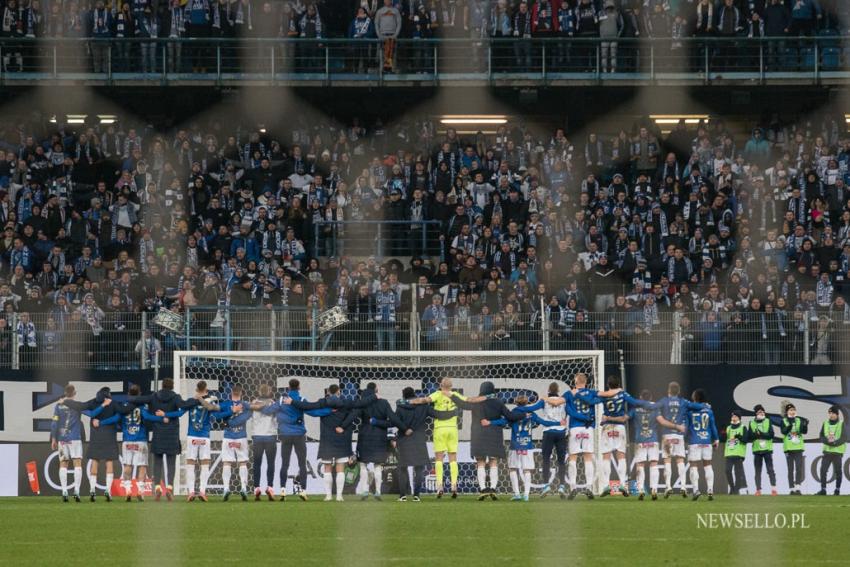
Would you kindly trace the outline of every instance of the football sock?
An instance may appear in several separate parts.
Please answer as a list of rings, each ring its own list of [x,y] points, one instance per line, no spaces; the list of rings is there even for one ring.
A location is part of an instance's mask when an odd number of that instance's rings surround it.
[[[443,469],[444,465],[443,461],[435,461],[435,472],[436,488],[439,492],[444,489],[444,471]]]
[[[519,495],[520,491],[518,475],[517,470],[511,468],[509,475],[512,488],[514,495]]]
[[[699,473],[698,468],[696,464],[695,464],[690,467],[689,473],[690,471],[690,479],[692,491],[697,492],[699,488]],[[684,484],[683,487],[684,490]]]
[[[490,489],[496,490],[498,482],[498,461],[493,460],[490,465],[489,473],[490,485]]]
[[[714,474],[712,465],[708,465],[704,467],[704,472],[707,486],[707,490],[709,493],[713,493],[714,479]]]
[[[191,465],[186,465],[185,468],[186,482],[189,494],[195,492],[195,465],[193,464]]]
[[[91,468],[91,464],[88,465],[86,472],[91,494],[94,493],[96,489],[96,485],[97,477],[96,473],[93,474]]]
[[[337,498],[343,497],[342,496],[345,483],[345,472],[336,472],[336,494]]]
[[[112,485],[114,478],[114,473],[107,473],[106,476],[106,493],[110,494],[111,496],[112,490]]]
[[[230,491],[232,471],[232,467],[229,463],[222,466],[222,477],[225,493]]]
[[[608,489],[610,485],[611,467],[611,461],[603,459],[600,472],[601,482],[603,489],[603,491]],[[590,480],[588,478],[588,484],[590,484]]]
[[[67,467],[61,467],[59,470],[59,474],[61,489],[63,493],[67,491],[68,486],[67,479],[68,474]]]
[[[577,470],[577,461],[571,459],[568,464],[568,483],[571,490],[573,490],[576,488]]]
[[[368,492],[369,488],[369,484],[368,471],[366,463],[359,463],[359,476],[357,488],[356,490],[358,494],[363,494]]]
[[[643,493],[645,490],[645,471],[644,464],[640,463],[637,468],[636,480],[638,492]]]
[[[333,486],[333,472],[325,471],[323,478],[325,487],[325,493],[327,497],[332,496]]]
[[[650,465],[649,479],[650,483],[650,490],[656,490],[656,486],[658,485],[658,481],[659,473],[657,466],[653,465]]]
[[[482,463],[477,465],[477,478],[479,489],[479,491],[484,491],[486,487],[486,470],[485,465]]]
[[[594,465],[593,460],[588,460],[590,461],[585,461],[585,485],[587,489],[591,490],[593,489],[595,476],[594,475]]]
[[[79,495],[82,482],[82,466],[74,466],[74,491],[76,495]]]
[[[625,486],[628,482],[627,473],[627,465],[625,455],[617,461],[617,470],[620,483],[621,486]]]
[[[200,493],[205,494],[207,487],[210,473],[209,471],[210,467],[209,464],[201,464],[200,471]]]
[[[687,478],[686,473],[686,467],[684,461],[677,463],[677,467],[678,477],[681,484],[681,488],[683,491],[686,487]]]
[[[248,478],[248,471],[247,464],[240,464],[239,468],[240,490],[243,492],[247,490]]]
[[[450,475],[451,487],[456,488],[458,478],[459,474],[459,468],[457,462],[450,462],[449,465],[450,471]]]
[[[527,499],[529,497],[531,488],[531,471],[525,470],[523,473],[523,483],[524,495]]]
[[[374,493],[376,495],[380,495],[381,493],[382,476],[383,466],[379,464],[374,464],[374,486],[375,484]]]
[[[665,485],[667,489],[671,489],[672,485],[672,463],[664,463]]]

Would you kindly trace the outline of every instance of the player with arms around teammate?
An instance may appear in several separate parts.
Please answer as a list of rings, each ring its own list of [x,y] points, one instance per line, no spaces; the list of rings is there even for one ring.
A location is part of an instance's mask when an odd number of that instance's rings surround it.
[[[113,424],[118,424],[122,432],[121,459],[123,464],[122,477],[122,483],[128,503],[132,500],[133,486],[133,479],[135,478],[137,490],[136,495],[138,501],[143,502],[142,490],[138,489],[146,477],[148,464],[149,446],[149,433],[146,423],[168,423],[170,418],[178,418],[183,413],[178,410],[168,414],[159,409],[156,413],[150,413],[143,405],[129,402],[115,404],[115,414],[111,417],[105,419],[93,421],[92,426],[96,428]],[[132,384],[128,391],[129,396],[140,396],[140,390],[138,385]],[[132,474],[135,467],[135,475]]]
[[[344,468],[352,456],[352,442],[353,424],[359,413],[357,410],[345,409],[332,409],[329,405],[336,406],[341,404],[340,389],[337,384],[331,384],[327,390],[326,398],[317,402],[306,402],[289,397],[284,398],[284,404],[291,405],[302,411],[311,410],[321,418],[320,424],[320,438],[318,456],[324,467],[325,501],[334,500],[332,495],[334,479],[336,483],[336,501],[342,502],[345,479]]]
[[[501,418],[506,418],[510,413],[504,402],[496,396],[494,383],[485,380],[480,386],[478,397],[471,397],[464,401],[459,394],[454,393],[453,398],[458,407],[471,410],[472,416],[470,436],[470,449],[471,455],[476,461],[477,478],[479,487],[479,502],[489,497],[492,501],[498,499],[496,494],[498,479],[498,462],[505,459],[504,436],[501,428],[495,427],[486,427],[481,424],[486,420],[492,421]],[[489,463],[490,484],[488,489],[486,471]]]
[[[784,405],[784,417],[780,425],[780,431],[783,436],[783,448],[786,457],[789,491],[790,495],[801,495],[801,488],[805,478],[804,451],[805,447],[804,436],[808,431],[808,420],[797,415],[796,407],[790,402]]]
[[[430,405],[409,403],[415,398],[414,388],[408,387],[403,390],[403,399],[397,402],[396,414],[404,427],[398,429],[405,434],[400,434],[397,440],[399,484],[400,490],[399,501],[406,501],[410,493],[410,480],[408,468],[412,466],[414,473],[413,478],[412,501],[420,502],[420,492],[425,479],[425,470],[430,461],[427,446],[427,432],[428,418],[439,419],[449,419],[457,414],[453,411],[441,412],[434,410]]]
[[[293,491],[301,500],[306,501],[307,461],[306,428],[304,422],[304,414],[320,417],[328,413],[322,410],[303,411],[290,403],[286,403],[287,398],[299,401],[306,401],[301,397],[299,380],[292,377],[289,381],[289,388],[287,394],[278,402],[273,402],[269,399],[264,402],[266,406],[261,410],[263,414],[276,417],[278,432],[278,439],[281,444],[281,456],[282,460],[280,474],[281,503],[285,501],[285,493],[291,456],[294,451],[298,462],[299,471],[297,478],[293,480]]]
[[[719,438],[713,413],[706,401],[706,394],[701,388],[692,392],[692,402],[701,406],[700,410],[690,405],[688,409],[687,420],[689,437],[688,442],[688,460],[690,464],[690,475],[692,490],[692,499],[696,500],[700,497],[699,484],[699,466],[701,462],[707,487],[708,500],[713,500],[714,475],[712,463],[712,449],[718,446]]]
[[[459,474],[457,461],[458,439],[458,426],[457,407],[452,394],[461,400],[466,401],[466,397],[452,391],[453,384],[451,378],[445,377],[441,380],[439,389],[426,397],[413,399],[411,404],[432,403],[436,412],[454,412],[453,416],[447,419],[434,419],[433,445],[435,456],[435,473],[438,499],[442,498],[444,491],[444,482],[443,459],[446,454],[449,460],[451,497],[457,499],[457,481]]]
[[[680,385],[676,382],[671,382],[668,386],[668,395],[657,402],[659,413],[657,420],[661,427],[661,452],[664,465],[665,485],[664,497],[668,498],[673,492],[672,485],[672,465],[675,460],[678,478],[681,485],[681,493],[683,497],[687,497],[686,489],[685,462],[685,446],[684,433],[687,428],[686,424],[687,412],[689,402],[680,396]]]
[[[532,450],[534,446],[532,438],[532,429],[535,425],[554,426],[566,426],[566,419],[559,422],[544,420],[534,413],[520,412],[514,412],[513,414],[491,421],[484,419],[481,424],[486,427],[491,425],[501,427],[510,423],[511,431],[510,451],[508,461],[511,482],[514,494],[512,501],[528,501],[531,487],[532,473],[535,468]],[[517,406],[527,406],[528,398],[524,395],[519,395],[516,400]],[[521,496],[519,488],[519,478],[522,478],[523,492]]]
[[[230,399],[223,401],[220,405],[220,411],[212,414],[216,419],[225,421],[225,428],[223,437],[221,457],[223,463],[222,476],[224,487],[223,501],[228,501],[230,496],[230,484],[233,466],[237,464],[240,484],[240,496],[243,501],[247,501],[248,469],[248,454],[247,423],[251,417],[251,412],[249,404],[242,400],[243,389],[241,385],[233,384]]]
[[[657,500],[659,447],[658,436],[657,407],[651,403],[653,394],[648,390],[643,390],[640,395],[640,399],[648,404],[634,407],[629,411],[636,450],[635,449],[636,478],[639,500],[645,500],[645,483],[646,475],[645,470],[648,464],[649,470],[649,487],[652,500]]]
[[[560,384],[556,382],[551,382],[548,388],[547,396],[538,400],[535,404],[523,407],[519,406],[513,411],[535,411],[542,410],[542,418],[547,421],[555,422],[559,425],[549,426],[544,426],[541,445],[543,480],[546,482],[541,491],[541,498],[545,498],[552,490],[552,484],[556,486],[561,498],[566,498],[565,484],[566,480],[567,443],[566,411],[563,405],[554,406],[547,401],[548,398],[560,398]],[[556,477],[551,477],[551,458],[553,449],[556,455]]]
[[[111,490],[112,482],[114,477],[113,464],[119,458],[117,443],[117,430],[114,420],[111,425],[106,425],[102,427],[92,427],[89,442],[85,454],[87,461],[87,475],[90,487],[90,502],[96,502],[96,485],[99,466],[100,462],[105,462],[106,476],[106,488],[104,492],[107,501],[112,501]],[[102,405],[101,418],[111,418],[115,412],[113,405],[102,406],[103,400],[111,398],[110,388],[104,387],[99,390],[95,398],[86,402],[78,402],[74,400],[67,400],[67,405],[76,411],[93,410]]]
[[[209,472],[211,457],[211,450],[210,431],[214,412],[219,412],[221,409],[216,400],[207,392],[207,383],[201,379],[196,385],[195,397],[202,403],[188,410],[187,452],[185,470],[188,493],[187,501],[192,502],[197,498],[203,502],[207,502],[206,490],[209,478]],[[195,493],[196,464],[200,464],[200,474],[199,491]]]
[[[636,407],[652,408],[653,404],[634,398],[624,391],[621,386],[621,379],[617,376],[609,376],[608,381],[608,390],[599,393],[599,397],[604,398],[601,440],[603,459],[601,474],[603,487],[602,497],[610,494],[611,455],[615,456],[620,489],[623,496],[628,496],[628,464],[626,458],[626,429],[625,424],[629,419],[627,404]]]
[[[565,405],[569,420],[569,449],[568,482],[570,488],[569,499],[574,499],[578,493],[577,478],[577,466],[578,456],[582,457],[584,463],[585,479],[584,493],[589,499],[593,499],[594,465],[594,454],[595,404],[602,403],[603,399],[598,397],[596,390],[587,388],[587,374],[578,372],[575,376],[575,390],[568,390],[560,397],[550,397],[545,400],[553,406]]]
[[[165,496],[169,501],[173,500],[173,484],[176,471],[176,460],[181,451],[179,419],[171,419],[167,422],[152,422],[151,427],[152,435],[149,449],[154,459],[153,475],[155,486],[155,500],[159,501],[163,494],[163,483]],[[198,398],[183,400],[181,396],[173,391],[174,387],[173,379],[167,378],[163,380],[162,387],[158,392],[149,395],[128,397],[128,402],[138,404],[148,404],[148,412],[156,414],[161,411],[165,414],[176,411],[183,410],[194,407],[202,403]]]
[[[81,414],[85,414],[91,418],[96,417],[102,412],[104,407],[111,403],[111,398],[105,398],[99,407],[92,410],[84,409],[74,409],[78,406],[72,402],[76,392],[75,386],[68,384],[64,390],[64,397],[56,404],[51,424],[50,437],[52,450],[58,451],[59,465],[59,475],[63,501],[67,503],[69,498],[67,477],[69,464],[73,464],[74,470],[74,500],[80,503],[80,489],[82,482],[82,431]]]
[[[274,402],[272,398],[272,386],[268,384],[262,384],[259,388],[259,397],[250,405],[252,412],[251,416],[253,455],[253,467],[254,495],[255,501],[259,501],[262,493],[266,494],[270,502],[275,500],[273,488],[277,447],[276,442],[278,425],[275,412],[269,412],[263,411]],[[267,469],[264,490],[262,486],[262,463],[265,456]],[[285,499],[285,493],[282,489],[280,498]]]
[[[370,382],[361,396],[362,416],[362,422],[358,433],[357,454],[360,470],[359,481],[357,492],[363,501],[369,497],[370,473],[374,481],[374,496],[375,500],[381,500],[381,489],[383,481],[383,467],[387,460],[389,443],[388,436],[388,428],[393,427],[399,428],[399,435],[404,435],[407,429],[403,423],[392,410],[388,401],[378,397],[377,384]]]

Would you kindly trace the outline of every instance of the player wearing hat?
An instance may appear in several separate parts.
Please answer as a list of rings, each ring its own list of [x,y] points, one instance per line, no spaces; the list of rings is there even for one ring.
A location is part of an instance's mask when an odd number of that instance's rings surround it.
[[[732,411],[730,422],[726,429],[726,440],[724,448],[724,455],[726,462],[725,472],[730,494],[740,494],[742,490],[746,493],[746,477],[744,473],[743,464],[746,456],[747,440],[747,429],[742,423],[739,411]]]
[[[821,481],[821,489],[817,495],[826,495],[827,475],[828,468],[832,467],[835,480],[835,486],[834,495],[839,495],[842,481],[842,461],[846,448],[846,434],[843,428],[844,423],[839,405],[834,405],[828,409],[828,420],[824,422],[821,428],[820,439],[823,444],[823,454],[820,471]]]
[[[805,477],[804,454],[804,436],[808,431],[808,419],[797,416],[797,409],[791,402],[784,405],[784,416],[780,428],[783,438],[783,450],[786,456],[789,491],[790,495],[801,495],[801,486]]]
[[[771,486],[771,495],[777,496],[775,472],[773,462],[773,427],[769,419],[766,419],[766,413],[763,405],[759,404],[754,407],[755,419],[749,423],[748,437],[752,445],[752,452],[754,457],[756,489],[755,496],[761,495],[761,477],[762,469],[766,463],[766,467]]]

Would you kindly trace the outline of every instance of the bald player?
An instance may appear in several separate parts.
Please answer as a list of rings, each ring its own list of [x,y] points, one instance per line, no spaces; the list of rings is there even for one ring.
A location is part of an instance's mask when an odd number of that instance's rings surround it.
[[[448,454],[450,473],[450,483],[451,495],[453,499],[457,498],[458,465],[457,461],[458,439],[458,419],[456,413],[458,408],[451,396],[456,396],[464,402],[468,399],[462,395],[452,391],[453,384],[451,378],[445,376],[440,383],[440,388],[428,396],[414,399],[411,403],[416,404],[431,403],[437,412],[456,412],[453,416],[447,419],[434,419],[433,443],[435,455],[435,468],[437,491],[437,499],[442,498],[444,491],[443,461],[445,454]]]

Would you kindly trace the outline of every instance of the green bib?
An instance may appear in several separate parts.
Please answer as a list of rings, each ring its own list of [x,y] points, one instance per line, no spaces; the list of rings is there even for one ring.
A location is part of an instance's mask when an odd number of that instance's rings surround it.
[[[830,436],[837,438],[841,436],[843,429],[843,421],[841,420],[832,425],[829,421],[824,422],[823,429],[823,433],[828,439]],[[838,446],[833,446],[823,445],[823,453],[832,453],[843,454],[845,453],[846,443],[843,443]]]
[[[804,441],[803,437],[800,433],[801,421],[799,417],[795,417],[792,421],[787,418],[783,418],[783,425],[787,427],[791,423],[791,430],[783,439],[783,449],[785,452],[794,451],[800,451],[804,450]]]
[[[752,452],[755,453],[773,452],[773,441],[772,437],[769,439],[752,439]],[[769,419],[765,418],[760,424],[756,420],[752,420],[749,424],[750,430],[753,432],[772,433],[772,426]]]
[[[746,443],[743,439],[745,431],[743,423],[739,423],[737,426],[729,425],[726,430],[727,438],[724,449],[724,457],[746,457]]]

